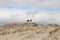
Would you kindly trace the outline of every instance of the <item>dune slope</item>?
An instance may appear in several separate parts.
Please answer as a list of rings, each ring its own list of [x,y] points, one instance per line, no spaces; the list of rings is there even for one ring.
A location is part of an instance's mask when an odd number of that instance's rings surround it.
[[[0,27],[0,40],[60,40],[60,27],[58,26],[52,25],[54,26],[46,25],[48,26],[41,25],[34,23],[26,23],[22,24],[7,24],[2,27]]]

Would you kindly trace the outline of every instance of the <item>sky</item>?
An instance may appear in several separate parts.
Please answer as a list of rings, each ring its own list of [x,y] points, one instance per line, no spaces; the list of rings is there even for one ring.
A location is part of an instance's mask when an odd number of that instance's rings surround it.
[[[34,22],[42,24],[54,23],[55,24],[60,24],[60,0],[0,0],[0,24],[13,23],[22,23],[26,22],[27,19],[32,19],[33,21]]]

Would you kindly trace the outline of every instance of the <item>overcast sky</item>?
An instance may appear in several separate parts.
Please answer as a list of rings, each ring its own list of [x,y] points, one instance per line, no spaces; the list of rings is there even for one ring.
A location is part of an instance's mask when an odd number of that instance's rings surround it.
[[[26,22],[27,19],[32,19],[34,23],[35,22],[40,23],[41,25],[41,23],[45,24],[52,23],[60,24],[60,0],[0,0],[0,24],[11,23],[15,23],[13,22],[18,23]]]

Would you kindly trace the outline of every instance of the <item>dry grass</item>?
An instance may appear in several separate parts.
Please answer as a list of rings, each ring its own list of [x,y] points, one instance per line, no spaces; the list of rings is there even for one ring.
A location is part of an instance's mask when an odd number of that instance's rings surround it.
[[[59,38],[60,38],[60,35],[59,34],[60,34],[60,31],[59,30],[60,30],[60,28],[59,25],[55,24],[53,26],[52,24],[49,24],[48,26],[43,26],[43,27],[35,23],[24,23],[24,24],[7,24],[2,27],[0,27],[0,39],[3,40],[2,38],[5,36],[5,39],[4,40],[17,40],[18,39],[18,40],[60,40]],[[58,36],[55,35],[58,35]],[[8,39],[7,39],[8,36]],[[53,29],[53,30],[52,30]],[[58,37],[59,36],[59,37]],[[14,38],[14,39],[13,38]]]

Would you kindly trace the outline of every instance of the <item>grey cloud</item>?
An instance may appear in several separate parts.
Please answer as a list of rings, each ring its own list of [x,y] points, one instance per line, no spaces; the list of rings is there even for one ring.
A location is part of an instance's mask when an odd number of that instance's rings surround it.
[[[60,0],[0,0],[0,6],[7,6],[5,5],[14,6],[33,6],[31,7],[35,8],[33,7],[38,8],[36,7],[41,8],[39,7],[48,8],[60,8]]]

